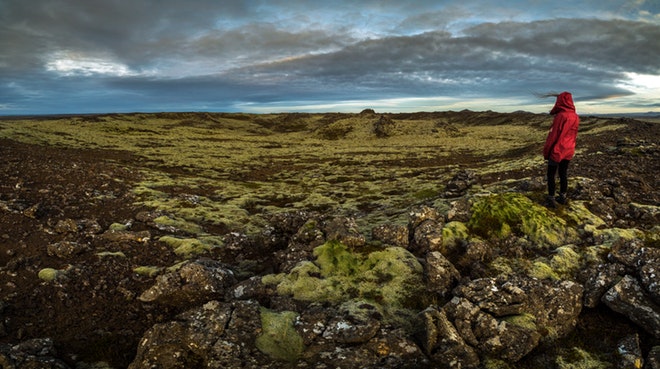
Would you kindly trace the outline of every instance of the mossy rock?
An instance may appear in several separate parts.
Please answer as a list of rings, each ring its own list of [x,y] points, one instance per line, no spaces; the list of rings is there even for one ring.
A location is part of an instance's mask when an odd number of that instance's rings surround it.
[[[261,278],[264,284],[275,285],[280,295],[291,295],[294,299],[302,301],[340,303],[355,299],[363,299],[383,308],[384,314],[412,307],[423,291],[423,268],[413,254],[403,248],[391,247],[365,254],[353,253],[343,244],[337,241],[330,241],[314,249],[315,262],[307,261],[299,263],[289,274],[268,275]]]
[[[300,358],[305,348],[302,338],[294,326],[295,319],[299,316],[296,312],[289,311],[275,312],[262,307],[260,315],[262,324],[262,334],[257,338],[255,343],[257,348],[261,351],[275,359],[293,362]]]
[[[556,359],[556,368],[561,369],[608,369],[613,368],[613,365],[606,361],[602,360],[596,355],[590,353],[578,347],[573,347],[575,348],[564,350]]]
[[[472,215],[467,224],[468,229],[473,233],[488,240],[502,240],[512,236],[525,237],[535,246],[543,249],[554,248],[578,239],[577,231],[572,227],[568,226],[567,222],[544,207],[535,203],[527,197],[518,193],[505,193],[489,195],[478,199],[472,206]]]
[[[43,268],[45,269],[41,269],[38,273],[38,277],[42,280],[48,282],[54,281],[56,279],[62,274],[62,271],[52,268]]]
[[[171,236],[164,236],[158,239],[173,248],[175,254],[184,258],[188,259],[196,255],[200,255],[208,252],[213,246],[203,242],[198,239],[194,238],[179,238]]]

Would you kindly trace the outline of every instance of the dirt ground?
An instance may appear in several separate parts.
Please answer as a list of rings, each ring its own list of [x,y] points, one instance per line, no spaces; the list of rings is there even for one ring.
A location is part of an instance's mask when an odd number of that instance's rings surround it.
[[[137,240],[115,242],[99,235],[113,223],[132,221],[143,209],[135,208],[130,188],[139,180],[137,158],[128,153],[99,150],[82,150],[35,146],[0,139],[0,298],[0,344],[13,344],[32,338],[52,337],[62,358],[71,363],[82,361],[93,362],[105,360],[115,367],[126,367],[133,359],[137,345],[143,333],[155,323],[170,319],[175,312],[140,302],[136,297],[153,283],[153,278],[138,275],[132,269],[137,265],[173,265],[177,259],[170,248],[157,242],[142,243]],[[632,202],[660,206],[659,182],[660,164],[660,124],[624,120],[628,128],[579,138],[579,145],[587,153],[575,157],[569,170],[570,175],[611,182],[626,189]],[[65,278],[51,283],[43,281],[36,276],[44,268],[67,270]],[[49,245],[68,242],[80,249],[65,258],[49,252]],[[518,177],[543,174],[544,167],[534,172],[508,172],[499,177]],[[156,240],[159,231],[135,221],[132,231],[148,230]],[[496,178],[482,178],[486,183]],[[122,252],[127,258],[114,253]]]

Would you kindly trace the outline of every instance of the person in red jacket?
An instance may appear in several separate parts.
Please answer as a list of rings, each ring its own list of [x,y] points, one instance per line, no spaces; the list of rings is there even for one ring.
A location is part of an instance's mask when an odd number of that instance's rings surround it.
[[[543,150],[543,156],[548,162],[547,172],[548,190],[548,198],[547,205],[550,207],[555,207],[557,202],[561,204],[567,204],[566,194],[568,187],[568,168],[570,161],[573,157],[575,152],[576,139],[580,120],[576,112],[571,93],[567,92],[563,92],[557,96],[556,102],[549,114],[554,115],[553,123],[546,140]],[[555,198],[556,185],[555,180],[555,176],[557,172],[559,173],[560,187],[559,196]]]

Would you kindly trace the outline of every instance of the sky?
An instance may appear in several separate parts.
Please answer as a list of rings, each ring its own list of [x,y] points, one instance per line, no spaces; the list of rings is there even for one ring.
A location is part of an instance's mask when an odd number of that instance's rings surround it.
[[[365,0],[0,0],[0,115],[67,114],[92,113],[190,111],[267,113],[276,112],[359,112],[365,109],[387,112],[474,110],[549,112],[555,100],[538,95],[571,91],[579,114],[626,113],[660,111],[660,0],[584,0],[562,1],[520,0]]]

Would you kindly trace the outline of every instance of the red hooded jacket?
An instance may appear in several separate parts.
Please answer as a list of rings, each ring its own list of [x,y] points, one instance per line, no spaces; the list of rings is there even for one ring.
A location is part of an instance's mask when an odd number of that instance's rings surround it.
[[[579,123],[579,118],[576,113],[571,93],[567,92],[562,92],[557,98],[555,105],[550,112],[554,117],[553,123],[545,143],[543,151],[544,158],[558,163],[564,160],[571,160],[574,155]]]

